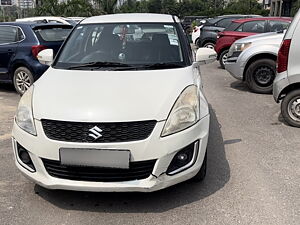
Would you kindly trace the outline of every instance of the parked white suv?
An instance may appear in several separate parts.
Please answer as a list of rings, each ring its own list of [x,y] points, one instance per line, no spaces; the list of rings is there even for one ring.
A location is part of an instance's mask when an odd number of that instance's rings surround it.
[[[300,45],[299,41],[300,37],[300,12],[299,10],[285,35],[278,53],[277,70],[277,75],[273,87],[273,95],[276,102],[279,103],[281,100],[281,111],[282,115],[286,122],[292,126],[300,127],[300,66],[299,62],[300,52]]]
[[[38,81],[30,87],[20,100],[13,128],[13,145],[17,166],[24,175],[46,188],[91,191],[155,191],[192,178],[199,180],[204,179],[206,172],[206,152],[209,130],[209,108],[203,93],[199,67],[200,63],[206,63],[216,60],[216,53],[210,49],[199,49],[196,56],[197,62],[193,62],[193,55],[178,18],[169,15],[149,14],[118,14],[87,18],[76,26],[62,47],[52,65]],[[48,49],[40,52],[38,57],[41,62],[51,64],[52,50]],[[142,32],[147,29],[146,35],[133,35],[137,32]],[[150,35],[149,30],[154,30]]]
[[[227,60],[225,64],[225,68],[233,77],[237,79],[245,82],[251,91],[258,93],[271,93],[273,88],[272,86],[275,78],[276,72],[276,66],[277,54],[284,35],[282,31],[281,33],[267,33],[251,36],[237,40],[231,47],[229,50]]]

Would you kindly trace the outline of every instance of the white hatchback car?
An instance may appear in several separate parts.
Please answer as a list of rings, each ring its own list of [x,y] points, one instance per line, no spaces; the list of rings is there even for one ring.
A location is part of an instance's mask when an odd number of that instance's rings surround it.
[[[118,14],[87,18],[76,26],[62,47],[52,65],[46,72],[21,98],[14,123],[12,140],[17,166],[23,174],[40,185],[50,189],[60,189],[90,191],[155,191],[192,178],[203,180],[206,172],[206,152],[209,130],[209,108],[203,93],[199,67],[200,63],[207,63],[215,60],[216,54],[212,49],[199,49],[196,56],[197,62],[193,62],[193,54],[178,18],[170,15],[146,14]],[[48,49],[39,53],[39,60],[44,63],[51,64],[52,58],[52,51]],[[147,29],[147,36],[134,35],[136,31],[142,32]],[[149,29],[154,30],[150,36]],[[179,41],[170,40],[175,38]]]

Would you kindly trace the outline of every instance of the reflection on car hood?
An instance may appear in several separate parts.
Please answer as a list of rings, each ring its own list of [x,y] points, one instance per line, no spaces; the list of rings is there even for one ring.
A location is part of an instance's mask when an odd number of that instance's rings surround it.
[[[186,68],[160,70],[132,71],[93,71],[71,70],[62,70],[50,68],[46,72],[35,84],[33,100],[33,110],[35,119],[48,119],[69,121],[102,122],[107,122],[153,120],[161,121],[166,119],[174,103],[184,88],[189,85],[195,83],[195,77],[192,76],[193,71],[192,67],[184,67]]]

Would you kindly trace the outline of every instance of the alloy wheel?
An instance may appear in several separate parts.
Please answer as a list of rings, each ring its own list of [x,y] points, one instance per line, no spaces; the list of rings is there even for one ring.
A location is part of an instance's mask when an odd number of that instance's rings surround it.
[[[288,113],[291,118],[295,121],[300,122],[300,96],[297,96],[292,99],[291,100],[288,105]]]
[[[222,57],[222,62],[224,66],[228,58],[228,53],[225,53]]]
[[[21,71],[17,73],[16,78],[16,85],[18,89],[21,93],[25,93],[25,92],[31,85],[31,83],[29,75],[24,71]]]

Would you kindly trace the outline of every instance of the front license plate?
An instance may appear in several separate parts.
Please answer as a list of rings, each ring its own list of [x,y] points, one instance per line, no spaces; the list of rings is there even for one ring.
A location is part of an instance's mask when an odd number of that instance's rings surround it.
[[[129,169],[130,151],[126,150],[113,150],[83,149],[62,148],[60,151],[60,155],[61,165],[88,166],[99,167],[112,168],[116,168]]]

